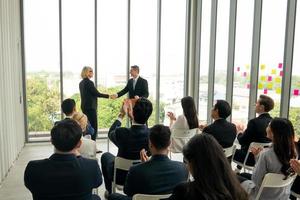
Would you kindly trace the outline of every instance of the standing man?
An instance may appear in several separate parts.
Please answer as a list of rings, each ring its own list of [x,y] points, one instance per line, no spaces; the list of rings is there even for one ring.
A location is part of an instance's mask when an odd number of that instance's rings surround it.
[[[82,70],[81,74],[82,80],[79,85],[81,100],[81,108],[83,113],[87,116],[89,121],[91,125],[94,129],[94,134],[90,137],[95,141],[97,137],[98,128],[97,119],[97,98],[109,98],[109,94],[103,94],[99,92],[92,81],[90,80],[93,76],[93,71],[91,67],[85,66]]]
[[[130,74],[132,78],[128,80],[127,84],[124,89],[123,89],[119,92],[116,94],[112,95],[113,100],[114,99],[122,96],[128,92],[129,92],[129,97],[130,99],[134,98],[137,99],[141,97],[143,97],[148,98],[149,94],[148,89],[148,84],[147,80],[139,76],[139,67],[136,65],[132,66],[131,65]]]

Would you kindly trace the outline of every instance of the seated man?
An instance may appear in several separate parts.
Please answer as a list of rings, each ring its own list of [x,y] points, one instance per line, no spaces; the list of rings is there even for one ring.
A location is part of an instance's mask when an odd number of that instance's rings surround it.
[[[227,148],[232,146],[234,141],[236,137],[236,127],[234,124],[227,121],[226,118],[230,116],[231,112],[231,108],[228,102],[224,100],[217,100],[217,101],[212,110],[211,111],[211,117],[213,118],[214,122],[208,126],[203,129],[203,132],[206,133],[211,134],[218,142],[223,148]]]
[[[123,106],[117,120],[113,123],[109,130],[108,135],[109,139],[118,147],[118,152],[117,156],[127,159],[136,160],[140,159],[139,151],[144,148],[148,150],[148,143],[149,129],[145,124],[152,112],[152,103],[145,98],[141,98],[136,101],[134,108]],[[106,190],[105,196],[111,193],[111,191],[113,176],[114,162],[115,156],[108,152],[107,152],[102,155],[101,159],[101,163],[104,179]],[[126,111],[131,119],[132,117],[132,126],[129,128],[121,127],[121,122],[125,115]],[[117,173],[117,184],[124,184],[127,172],[122,171]]]
[[[141,159],[143,163],[132,166],[129,171],[126,180],[124,188],[124,193],[129,196],[126,196],[116,193],[110,195],[108,199],[111,200],[128,200],[132,198],[132,196],[138,193],[145,194],[170,194],[173,190],[179,183],[187,181],[188,175],[187,169],[183,163],[177,161],[173,161],[168,158],[168,150],[171,143],[171,133],[169,127],[161,125],[156,125],[150,129],[149,144],[149,148],[152,155],[151,159],[148,158],[144,149],[140,153]]]
[[[267,136],[266,129],[272,118],[268,112],[270,112],[274,107],[274,103],[273,99],[265,95],[260,95],[255,107],[255,111],[259,116],[253,119],[252,119],[248,122],[246,130],[245,129],[244,133],[242,128],[238,126],[237,130],[238,132],[237,138],[241,146],[241,149],[236,150],[235,154],[234,159],[240,162],[243,162],[247,153],[250,143],[255,142],[263,143],[267,143],[271,141],[270,140]],[[255,161],[254,157],[252,153],[250,153],[246,163],[248,165],[253,166],[255,165]]]
[[[25,186],[31,191],[34,200],[56,200],[60,199],[69,200],[99,200],[100,196],[92,195],[92,189],[99,187],[102,183],[102,175],[98,164],[96,160],[87,159],[76,155],[78,155],[78,150],[81,144],[82,131],[79,125],[74,120],[70,120],[59,123],[51,129],[51,141],[55,148],[55,153],[49,158],[40,160],[30,161],[25,170],[24,178]]]
[[[57,125],[57,124],[66,120],[67,120],[71,119],[73,115],[76,111],[76,103],[74,99],[68,98],[64,100],[63,101],[61,105],[62,112],[65,114],[65,118],[64,119],[60,121],[57,121],[53,124]]]

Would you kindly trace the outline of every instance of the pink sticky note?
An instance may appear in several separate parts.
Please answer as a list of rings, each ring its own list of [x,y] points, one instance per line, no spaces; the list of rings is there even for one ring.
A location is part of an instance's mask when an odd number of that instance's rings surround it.
[[[264,94],[267,94],[268,93],[268,89],[264,89]]]
[[[293,93],[295,97],[296,96],[299,96],[299,89],[294,89]]]
[[[268,76],[268,81],[272,81],[272,76]]]
[[[243,72],[243,76],[246,77],[247,76],[247,72]]]
[[[279,63],[278,66],[278,68],[282,68],[283,67],[283,63]]]
[[[240,71],[240,67],[237,67],[237,71],[239,72]]]
[[[250,84],[248,84],[246,86],[248,90],[250,88]]]
[[[283,76],[283,71],[280,71],[280,76]]]

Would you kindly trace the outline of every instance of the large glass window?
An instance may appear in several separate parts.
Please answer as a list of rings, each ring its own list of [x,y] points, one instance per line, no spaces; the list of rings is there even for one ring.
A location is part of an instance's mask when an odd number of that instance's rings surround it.
[[[127,19],[127,1],[121,0],[101,0],[97,2],[98,12],[98,21],[97,19],[98,27],[97,35],[98,47],[97,57],[98,63],[98,91],[105,93],[113,94],[124,88],[127,82],[127,68],[126,64],[127,58]],[[126,94],[124,96],[115,100],[100,98],[98,101],[98,120],[99,128],[109,128],[116,118],[121,106],[122,99],[126,98]]]
[[[86,66],[90,66],[94,69],[94,49],[95,45],[94,36],[94,0],[62,0],[62,43],[63,65],[63,98],[73,98],[76,100],[78,109],[80,106],[79,83],[81,80],[80,74],[83,67]]]
[[[24,28],[25,50],[26,72],[27,115],[28,122],[29,136],[29,141],[41,139],[38,135],[44,137],[49,131],[53,125],[54,121],[60,120],[60,103],[59,60],[59,26],[58,1],[48,0],[24,0]]]
[[[300,114],[299,116],[300,110],[300,57],[298,56],[300,53],[300,6],[299,4],[297,5],[296,28],[295,32],[294,49],[293,63],[292,78],[291,92],[290,103],[289,118],[292,122],[294,126],[296,134],[300,137]]]
[[[234,81],[233,88],[232,118],[232,122],[237,123],[247,124],[248,118],[249,97],[250,87],[250,70],[252,47],[253,18],[254,16],[254,0],[239,0],[237,4],[236,29],[235,55]]]
[[[152,102],[154,107],[153,112],[148,122],[149,126],[155,125],[155,112],[156,76],[156,55],[157,33],[157,1],[139,0],[131,0],[131,12],[130,35],[130,65],[138,65],[140,68],[140,76],[147,79],[149,87],[149,97],[148,99]]]
[[[201,35],[200,62],[199,87],[199,104],[198,113],[199,119],[201,124],[206,124],[207,118],[208,93],[208,75],[209,63],[210,33],[211,8],[211,1],[207,0],[206,1],[202,1],[202,8]]]
[[[185,38],[186,0],[163,0],[162,3],[161,30],[161,65],[160,90],[160,117],[159,121],[163,122],[167,125],[169,124],[169,120],[166,114],[168,111],[172,111],[177,115],[182,114],[182,110],[180,101],[183,96],[184,84],[184,72]]]
[[[287,0],[281,0],[283,1],[275,0],[264,0],[263,5],[262,14],[261,37],[260,56],[260,60],[258,86],[258,95],[263,94],[267,95],[273,98],[275,102],[275,107],[271,114],[273,116],[279,116],[280,103],[281,89],[281,82],[283,74],[282,66],[284,54],[284,46],[286,14]],[[252,108],[248,109],[254,109],[255,104]]]

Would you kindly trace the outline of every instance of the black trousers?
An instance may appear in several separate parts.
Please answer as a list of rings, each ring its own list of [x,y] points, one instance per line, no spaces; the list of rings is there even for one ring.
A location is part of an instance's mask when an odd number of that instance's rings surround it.
[[[96,141],[98,130],[97,115],[97,111],[94,109],[90,109],[86,110],[82,110],[83,112],[87,117],[91,125],[94,129],[94,133],[91,137],[92,140]]]

